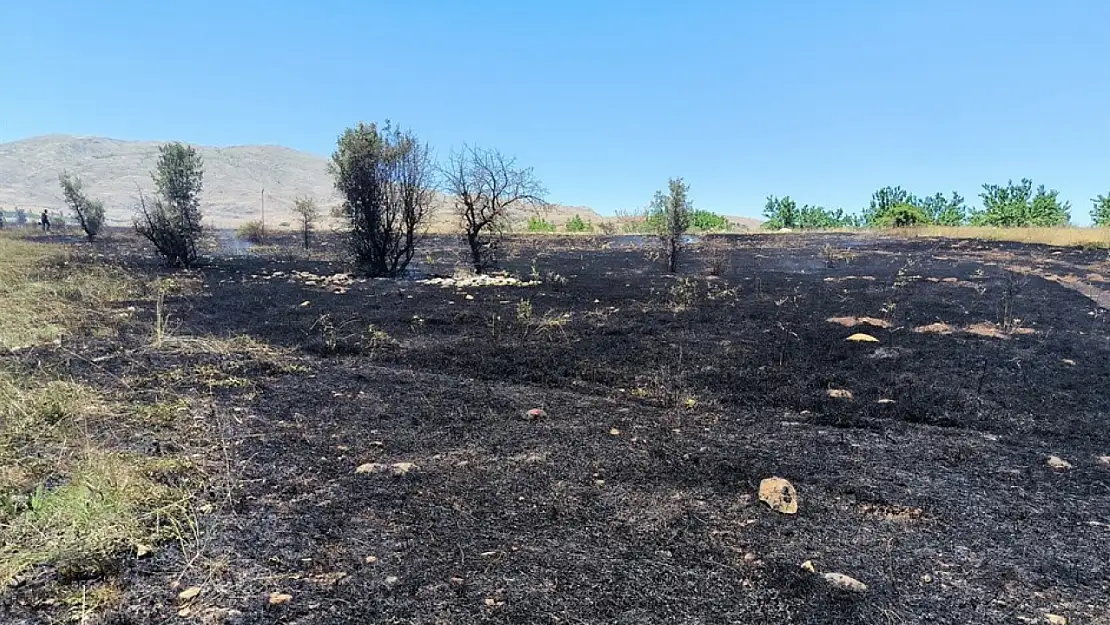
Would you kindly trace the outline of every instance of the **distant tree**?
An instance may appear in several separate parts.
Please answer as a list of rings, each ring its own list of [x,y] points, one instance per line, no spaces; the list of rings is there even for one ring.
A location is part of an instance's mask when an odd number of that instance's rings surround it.
[[[1046,190],[1043,185],[1038,186],[1034,194],[1032,180],[1024,179],[1017,185],[1011,180],[1004,186],[989,184],[984,184],[980,197],[983,203],[983,208],[972,213],[971,222],[976,225],[1008,227],[1049,226],[1066,225],[1070,220],[1070,203],[1059,201],[1057,190]]]
[[[1100,195],[1092,199],[1093,207],[1092,206],[1091,217],[1094,225],[1100,227],[1110,227],[1110,196],[1106,195]]]
[[[481,273],[497,265],[499,249],[511,224],[511,215],[515,210],[543,208],[546,204],[544,197],[546,191],[531,169],[518,166],[514,158],[507,158],[496,150],[464,146],[460,151],[452,153],[442,171],[445,191],[454,198],[454,210],[460,220],[471,256],[471,262],[475,271]]]
[[[350,250],[359,266],[374,277],[394,277],[402,274],[413,257],[416,246],[426,233],[431,216],[434,197],[434,167],[430,149],[426,143],[421,143],[411,131],[404,131],[387,120],[381,128],[374,124],[361,123],[346,130],[339,138],[329,166],[336,188],[345,197],[339,211]]]
[[[320,216],[320,211],[315,201],[307,197],[300,197],[295,200],[293,210],[298,218],[298,222],[303,238],[304,249],[308,251],[310,243],[310,237]]]
[[[667,192],[657,191],[649,207],[648,212],[656,232],[663,243],[669,273],[677,272],[679,254],[683,246],[683,238],[690,225],[693,206],[689,198],[689,185],[681,178],[673,178],[669,180]]]
[[[140,206],[134,224],[136,231],[153,244],[159,254],[171,266],[188,268],[195,264],[199,255],[199,242],[203,231],[201,223],[200,195],[203,188],[203,160],[195,148],[176,142],[159,147],[159,157],[152,175],[156,192],[149,205],[140,188],[139,195]]]
[[[795,229],[799,227],[799,215],[796,203],[788,196],[780,198],[773,196],[768,196],[763,213],[766,220],[762,225],[763,228],[772,230]]]
[[[571,219],[566,222],[565,227],[566,231],[572,233],[578,233],[593,232],[593,226],[592,222],[583,220],[579,215],[575,214]]]
[[[59,181],[66,204],[73,213],[78,224],[85,233],[88,240],[92,242],[99,233],[104,223],[105,213],[102,201],[95,199],[90,199],[83,191],[81,178],[63,172],[59,177]]]
[[[533,215],[529,217],[526,228],[528,232],[535,233],[551,233],[556,232],[556,228],[555,224],[542,218],[543,217]]]
[[[926,197],[919,200],[919,206],[923,211],[929,223],[945,226],[958,226],[966,223],[968,211],[964,198],[956,192],[952,192],[951,196],[946,198],[943,194],[937,193],[932,196]]]
[[[863,211],[863,222],[869,227],[889,225],[891,218],[887,216],[894,208],[907,205],[912,206],[920,206],[919,200],[907,191],[898,186],[892,187],[888,186],[878,190],[873,194],[869,207]]]
[[[717,231],[725,231],[729,229],[730,224],[727,218],[723,216],[707,210],[700,210],[694,210],[691,214],[691,227],[695,230],[704,232]]]
[[[21,228],[25,228],[28,222],[28,217],[26,209],[21,208],[17,207],[15,211],[15,223],[17,227]]]

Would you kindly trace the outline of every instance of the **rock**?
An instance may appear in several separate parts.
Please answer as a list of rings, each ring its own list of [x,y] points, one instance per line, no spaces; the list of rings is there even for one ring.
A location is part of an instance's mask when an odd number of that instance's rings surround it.
[[[801,564],[800,568],[805,571],[812,574],[816,574],[816,569],[814,565],[811,560],[807,560]]]
[[[1046,462],[1049,467],[1058,470],[1065,470],[1072,469],[1073,465],[1067,461],[1055,455],[1049,457]]]
[[[1045,613],[1045,622],[1046,622],[1052,625],[1068,625],[1069,621],[1065,616],[1058,615],[1049,613]]]
[[[365,557],[365,562],[372,565],[377,563],[379,559],[375,556],[373,555],[369,555]]]
[[[416,468],[414,463],[408,462],[399,462],[391,465],[391,469],[394,475],[406,475],[411,471]]]
[[[879,339],[867,334],[861,333],[856,333],[846,338],[847,341],[858,342],[879,342]]]
[[[292,595],[278,592],[274,592],[269,595],[268,602],[271,605],[281,605],[287,603],[292,600]]]
[[[1110,455],[1098,456],[1097,461],[1101,464],[1106,466],[1110,466]]]
[[[195,598],[201,593],[202,589],[197,586],[192,586],[187,588],[179,593],[178,598],[183,601],[187,601]]]
[[[300,307],[307,307],[311,305],[311,302],[307,300],[305,301],[303,301],[300,305]]]
[[[380,463],[366,463],[358,466],[356,469],[356,473],[360,474],[377,473],[384,471],[387,465]]]
[[[142,544],[135,544],[136,554],[136,558],[142,558],[148,556],[153,553],[154,549],[150,545]]]
[[[850,390],[842,389],[828,389],[827,394],[830,398],[845,399],[849,400],[853,399],[853,395]]]
[[[1071,366],[1076,366],[1076,361],[1071,359],[1063,359],[1060,361],[1064,364]]]
[[[896,403],[895,400],[887,398],[882,398],[878,400],[877,401],[878,404],[892,404]]]
[[[777,477],[770,477],[761,481],[758,494],[759,500],[767,504],[771,509],[784,514],[796,514],[798,509],[797,494],[793,485],[787,480]]]
[[[844,574],[832,572],[822,574],[823,579],[832,586],[839,589],[851,592],[860,593],[865,593],[868,589],[867,585],[856,579]]]
[[[618,436],[622,433],[621,432],[618,428],[614,427],[612,427],[609,432],[610,435],[614,436]]]
[[[390,586],[394,586],[399,582],[399,578],[396,576],[387,576],[384,581],[386,585]]]
[[[542,418],[547,416],[547,413],[541,408],[534,408],[526,411],[526,418],[531,419],[537,419]]]

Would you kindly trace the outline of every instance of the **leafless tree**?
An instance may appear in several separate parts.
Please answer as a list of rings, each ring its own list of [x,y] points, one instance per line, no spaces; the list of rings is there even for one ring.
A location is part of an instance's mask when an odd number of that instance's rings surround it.
[[[464,231],[474,269],[480,273],[496,266],[500,246],[510,226],[514,212],[545,207],[544,195],[546,191],[534,175],[532,168],[519,168],[515,158],[507,158],[496,150],[464,146],[462,150],[452,153],[442,171],[445,191],[453,197],[455,210]]]

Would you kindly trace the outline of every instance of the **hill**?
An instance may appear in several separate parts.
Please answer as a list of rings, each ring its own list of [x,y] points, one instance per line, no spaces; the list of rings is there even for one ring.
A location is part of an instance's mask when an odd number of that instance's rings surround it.
[[[138,198],[138,187],[149,193],[152,187],[150,175],[157,158],[159,142],[126,141],[107,138],[49,135],[0,144],[0,205],[9,211],[18,205],[33,215],[45,209],[55,212],[65,209],[58,183],[58,173],[68,171],[81,177],[89,194],[105,201],[108,221],[115,224],[129,224]],[[275,225],[292,221],[291,209],[295,198],[303,195],[316,199],[325,212],[339,202],[327,170],[327,158],[279,146],[246,146],[224,147],[197,146],[205,162],[204,206],[207,220],[217,227],[230,227],[259,217],[264,189],[267,222]],[[548,219],[560,224],[576,214],[595,222],[603,219],[589,207],[552,206]],[[433,228],[448,228],[453,220],[447,210],[440,210]],[[440,208],[448,207],[448,198],[440,197]]]

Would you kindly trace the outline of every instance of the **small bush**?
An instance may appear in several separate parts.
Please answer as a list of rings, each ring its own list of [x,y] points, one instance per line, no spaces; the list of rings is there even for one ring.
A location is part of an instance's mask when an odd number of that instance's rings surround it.
[[[921,207],[910,204],[899,204],[892,207],[879,217],[875,224],[877,227],[913,227],[926,225],[930,222],[925,212]]]
[[[616,231],[616,226],[613,222],[607,221],[603,221],[598,224],[598,228],[601,233],[607,236],[615,235]]]
[[[552,233],[556,232],[556,225],[547,221],[540,217],[533,216],[528,218],[527,227],[527,231],[533,233]]]
[[[1091,213],[1092,220],[1094,225],[1100,227],[1106,227],[1110,226],[1110,196],[1099,195],[1092,200],[1093,205]]]
[[[725,231],[729,229],[730,224],[727,218],[721,215],[705,210],[696,210],[691,213],[691,226],[694,230],[703,231]]]
[[[580,216],[576,214],[564,225],[567,232],[574,233],[593,232],[593,226],[592,222],[582,220]]]
[[[265,233],[263,225],[260,221],[249,221],[240,225],[236,230],[236,235],[239,239],[255,245],[259,245],[263,243],[265,238]]]
[[[85,233],[88,240],[92,241],[99,233],[104,223],[105,215],[103,204],[100,200],[89,198],[83,191],[81,178],[63,172],[59,177],[59,181],[66,204],[73,213],[79,225]],[[57,223],[59,228],[63,227],[63,223]]]

